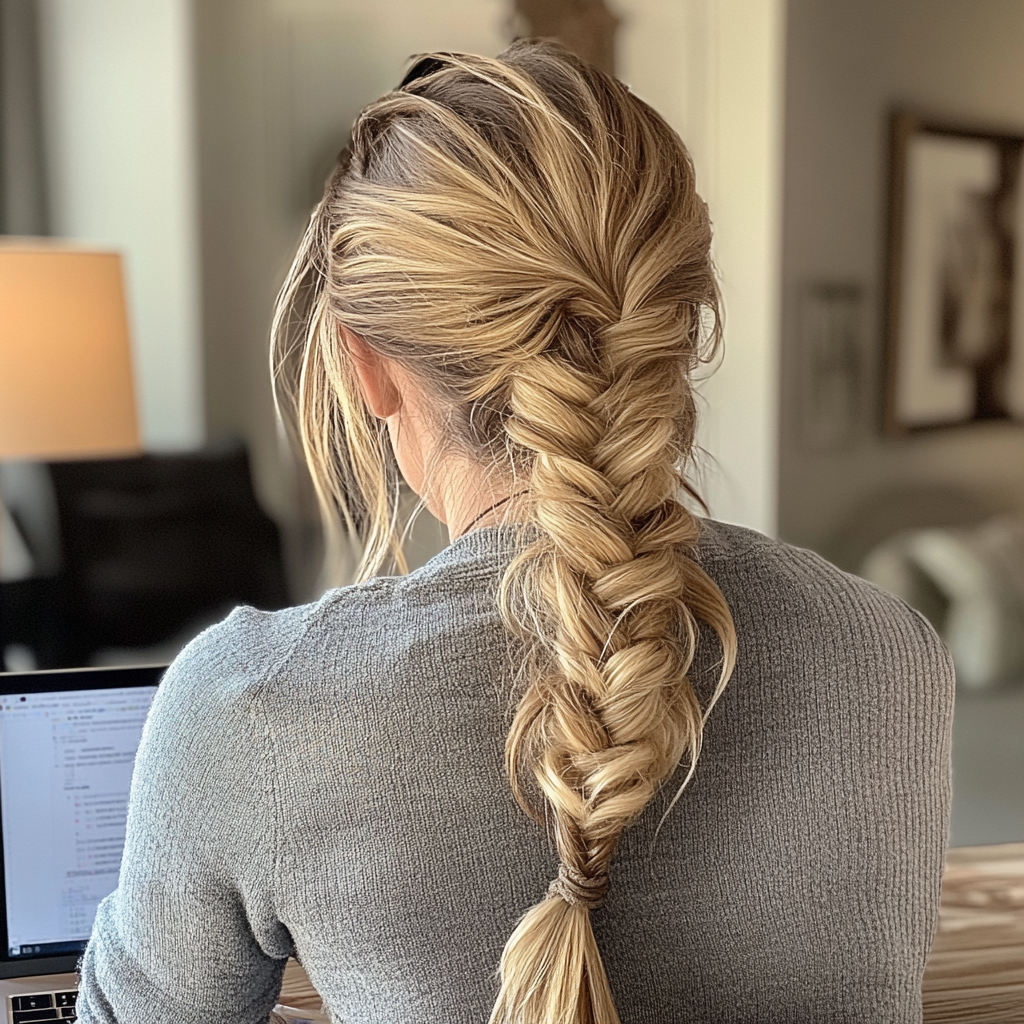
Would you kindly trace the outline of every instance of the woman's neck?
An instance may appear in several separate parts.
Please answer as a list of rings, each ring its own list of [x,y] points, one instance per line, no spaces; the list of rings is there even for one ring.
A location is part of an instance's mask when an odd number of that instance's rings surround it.
[[[519,482],[505,475],[490,472],[471,460],[449,460],[447,466],[436,473],[432,490],[440,498],[435,515],[447,524],[451,541],[470,531],[505,521],[515,521],[521,513],[525,491]]]

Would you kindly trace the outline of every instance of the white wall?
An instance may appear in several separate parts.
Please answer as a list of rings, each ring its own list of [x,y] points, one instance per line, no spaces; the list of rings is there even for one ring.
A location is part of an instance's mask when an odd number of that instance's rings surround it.
[[[151,450],[187,449],[201,443],[204,437],[199,316],[199,280],[193,127],[192,44],[189,0],[40,0],[42,95],[50,191],[50,229],[53,234],[116,248],[124,253],[133,336],[137,396],[144,444]]]
[[[700,487],[715,517],[772,533],[776,530],[777,489],[778,331],[780,293],[781,163],[785,0],[618,0],[622,17],[619,75],[669,120],[690,148],[696,165],[699,189],[708,203],[715,228],[714,253],[721,277],[725,310],[725,346],[720,366],[701,388],[704,404],[701,442],[710,455]]]
[[[837,3],[826,0],[789,0],[786,103],[783,346],[780,524],[784,538],[815,548],[853,568],[872,534],[927,518],[969,516],[999,509],[1024,509],[1024,432],[1019,425],[996,422],[902,438],[883,438],[878,427],[887,191],[888,114],[895,105],[905,106],[959,122],[997,125],[1024,132],[1024,3],[1015,0],[877,0]],[[807,285],[820,281],[849,282],[863,288],[862,353],[868,371],[855,436],[846,447],[829,451],[810,451],[800,443],[798,382],[800,378],[800,294]]]

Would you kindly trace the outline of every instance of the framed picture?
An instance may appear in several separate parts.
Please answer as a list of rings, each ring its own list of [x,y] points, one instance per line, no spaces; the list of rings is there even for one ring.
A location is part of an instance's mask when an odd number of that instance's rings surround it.
[[[856,283],[818,281],[802,288],[800,308],[800,434],[802,445],[808,451],[829,451],[847,446],[857,434],[863,400],[863,377],[861,331],[863,291]]]
[[[1024,183],[1022,179],[1023,136],[948,124],[900,111],[892,119],[886,319],[884,426],[889,434],[997,420],[1024,420]]]

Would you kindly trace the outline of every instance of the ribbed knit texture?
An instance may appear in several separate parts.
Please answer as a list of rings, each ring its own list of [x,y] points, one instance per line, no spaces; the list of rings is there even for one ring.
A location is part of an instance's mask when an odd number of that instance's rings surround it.
[[[120,888],[102,904],[82,967],[81,1024],[263,1024],[276,998],[285,957],[297,953],[336,1021],[348,1024],[484,1024],[494,1002],[498,957],[520,914],[543,896],[558,867],[551,842],[515,805],[503,773],[503,745],[515,699],[515,653],[493,604],[496,587],[512,553],[510,533],[491,528],[465,535],[418,572],[330,592],[316,604],[271,614],[241,609],[194,641],[167,672],[146,727],[136,766]],[[706,524],[699,557],[730,603],[739,637],[738,667],[710,720],[696,777],[659,831],[656,827],[675,788],[671,784],[624,835],[613,863],[610,893],[592,920],[624,1024],[919,1022],[920,981],[936,921],[949,809],[953,673],[947,655],[925,621],[897,600],[810,554],[735,527]],[[707,636],[698,660],[699,689],[710,692],[719,649]]]

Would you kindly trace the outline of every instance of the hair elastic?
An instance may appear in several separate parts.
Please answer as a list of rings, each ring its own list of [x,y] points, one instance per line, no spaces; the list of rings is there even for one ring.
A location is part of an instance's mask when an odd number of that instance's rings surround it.
[[[557,878],[549,884],[548,897],[558,897],[572,905],[583,906],[589,911],[602,906],[609,887],[610,881],[608,874],[604,873],[595,877],[588,877],[561,861]]]

